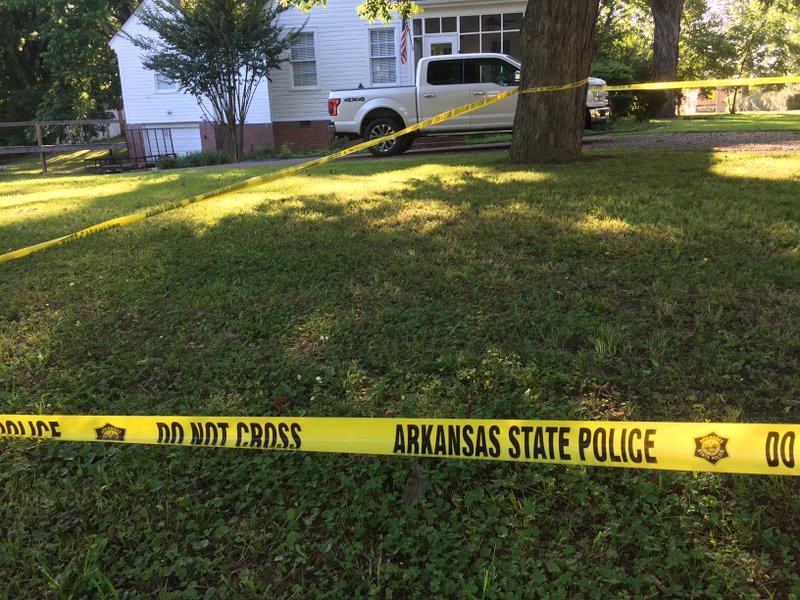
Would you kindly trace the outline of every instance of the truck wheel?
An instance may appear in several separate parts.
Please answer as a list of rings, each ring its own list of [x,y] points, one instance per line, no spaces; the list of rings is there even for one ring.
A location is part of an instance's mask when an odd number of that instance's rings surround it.
[[[401,125],[397,120],[389,118],[379,118],[370,122],[365,128],[364,139],[368,141],[390,135],[402,129]],[[374,155],[380,157],[388,157],[397,155],[405,151],[410,147],[412,140],[409,135],[385,141],[369,148],[369,151]]]

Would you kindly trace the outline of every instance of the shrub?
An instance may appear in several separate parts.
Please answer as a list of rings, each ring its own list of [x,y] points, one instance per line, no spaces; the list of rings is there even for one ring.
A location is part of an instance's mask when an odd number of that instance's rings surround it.
[[[592,76],[601,78],[606,81],[608,85],[625,85],[633,83],[635,79],[635,74],[633,68],[619,61],[611,59],[600,59],[592,63],[591,72]],[[630,114],[631,105],[634,100],[634,92],[611,92],[610,97],[612,108],[612,117],[626,116]]]
[[[201,151],[187,154],[183,159],[186,163],[185,166],[193,167],[219,165],[228,163],[229,159],[226,153],[222,151]]]
[[[800,93],[796,93],[788,97],[786,103],[786,110],[800,110]]]
[[[200,151],[176,157],[161,157],[156,163],[158,168],[165,169],[175,169],[204,166],[209,166],[227,164],[229,161],[227,154],[222,151]]]
[[[645,91],[637,92],[633,97],[630,105],[629,114],[639,120],[648,120],[656,117],[667,100],[668,95],[667,91],[657,90],[659,91]]]
[[[159,169],[170,169],[179,168],[179,159],[176,157],[172,157],[162,156],[157,160],[156,165]]]

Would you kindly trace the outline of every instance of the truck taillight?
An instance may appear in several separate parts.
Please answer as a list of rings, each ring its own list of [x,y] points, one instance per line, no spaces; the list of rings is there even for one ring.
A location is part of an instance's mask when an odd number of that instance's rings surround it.
[[[341,101],[340,99],[336,98],[328,99],[327,108],[328,106],[328,112],[329,116],[338,116],[338,107]]]

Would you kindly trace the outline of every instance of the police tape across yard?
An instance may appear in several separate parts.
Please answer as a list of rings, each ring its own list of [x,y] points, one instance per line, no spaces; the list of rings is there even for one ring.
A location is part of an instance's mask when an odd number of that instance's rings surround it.
[[[408,127],[394,135],[373,139],[347,148],[333,154],[280,170],[271,174],[257,176],[195,196],[157,206],[141,212],[109,220],[61,237],[53,239],[0,255],[0,263],[12,261],[42,250],[74,241],[110,228],[132,224],[160,214],[196,203],[225,195],[248,188],[267,184],[343,157],[369,148],[405,134],[440,123],[456,116],[470,112],[504,99],[518,92],[518,90],[512,90],[446,112],[427,120]],[[587,79],[563,86],[552,86],[529,91],[552,91],[569,89],[586,85]]]
[[[268,174],[254,177],[185,199],[156,206],[142,212],[131,214],[106,221],[66,235],[0,255],[0,263],[9,262],[45,249],[75,241],[107,229],[129,225],[166,212],[245,189],[270,183],[357,152],[362,151],[390,140],[448,120],[503,100],[517,93],[540,93],[562,91],[584,86],[589,83],[589,78],[563,85],[535,87],[523,90],[514,89],[465,105],[412,125],[391,135],[366,141],[332,154]],[[800,75],[779,77],[663,82],[610,86],[591,86],[592,90],[603,91],[662,90],[707,87],[732,87],[800,83]]]
[[[774,475],[800,475],[794,452],[800,425],[782,424],[501,420],[273,417],[102,416],[0,415],[0,438],[27,438],[82,442],[99,442],[337,453],[391,456],[406,456],[665,470]]]

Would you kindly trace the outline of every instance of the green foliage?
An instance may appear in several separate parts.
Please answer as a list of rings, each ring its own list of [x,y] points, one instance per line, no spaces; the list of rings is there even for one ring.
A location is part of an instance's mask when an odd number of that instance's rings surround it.
[[[30,2],[0,2],[0,88],[0,121],[19,121],[30,120],[35,114],[36,109],[47,88],[42,55],[46,46],[41,34],[47,23],[47,13],[41,4]],[[0,145],[24,145],[30,141],[22,130],[0,129]]]
[[[106,118],[108,109],[119,108],[121,100],[116,58],[107,43],[136,4],[136,0],[77,0],[67,3],[54,0],[6,0],[0,4],[0,20],[3,24],[0,33],[0,120]]]
[[[685,80],[724,77],[728,74],[723,65],[730,59],[732,49],[730,43],[722,29],[722,21],[723,15],[710,11],[707,0],[696,0],[686,4],[682,26],[682,32],[679,47],[679,55],[678,74],[680,78]]]
[[[632,68],[628,65],[617,60],[609,58],[601,58],[593,62],[591,69],[592,76],[598,77],[604,80],[610,85],[623,85],[635,83],[635,74]],[[615,118],[623,116],[627,116],[630,112],[630,107],[634,97],[633,92],[615,92],[610,95],[612,106],[612,117]]]
[[[647,81],[651,80],[652,43],[654,32],[653,18],[647,2],[640,0],[601,0],[596,39],[597,53],[592,68],[592,74],[604,79],[610,84],[617,83],[621,84]],[[663,103],[663,96],[654,96],[639,92],[618,92],[611,94],[612,112],[613,118],[633,115],[640,119],[654,117]],[[660,99],[661,105],[656,105]]]
[[[796,93],[798,94],[794,94],[787,99],[786,108],[788,110],[800,110],[800,93]]]
[[[678,77],[685,80],[742,76],[773,75],[796,71],[800,65],[800,22],[795,3],[782,0],[766,3],[761,0],[731,0],[721,3],[710,3],[706,0],[686,0],[682,19],[678,69]],[[653,24],[646,3],[640,0],[602,0],[598,23],[597,46],[597,63],[601,65],[608,60],[619,62],[627,66],[636,81],[649,81],[652,54]],[[655,116],[666,97],[664,93],[635,92],[621,98],[617,94],[612,98],[616,115],[631,114],[643,120]]]
[[[288,145],[284,144],[279,148],[269,148],[246,154],[243,158],[244,161],[255,161],[277,159],[287,159],[296,158],[304,156],[316,156],[325,154],[327,152],[321,149],[319,150],[293,151]]]
[[[176,157],[160,157],[156,165],[162,169],[176,169],[227,164],[230,161],[228,155],[222,151],[199,151]]]
[[[796,35],[792,37],[792,26],[796,31],[800,24],[797,12],[784,2],[774,2],[771,9],[765,9],[759,0],[735,0],[730,3],[733,19],[723,27],[730,48],[728,59],[723,66],[728,75],[740,77],[784,74],[789,66],[798,64],[796,57],[800,54],[800,42]],[[734,94],[728,98],[728,110],[734,114],[738,108],[737,103],[739,90],[734,90]]]
[[[504,153],[409,156],[389,161],[352,160],[97,235],[0,268],[0,412],[361,416],[788,421],[800,403],[800,268],[797,261],[800,209],[795,199],[800,162],[794,154],[590,152],[579,165],[513,166]],[[428,489],[413,506],[403,496],[415,467],[411,458],[1,441],[0,597],[27,598],[521,598],[533,596],[573,598],[790,598],[800,594],[800,479],[427,460],[418,461]],[[74,177],[3,174],[0,184],[0,252],[27,245],[103,220],[264,173],[254,168]]]
[[[364,0],[363,4],[357,7],[358,14],[371,23],[377,20],[387,23],[391,23],[394,17],[409,17],[422,11],[414,0]],[[327,7],[327,0],[279,0],[280,5],[286,8],[295,7],[305,12],[315,7]]]
[[[258,85],[286,60],[285,53],[296,38],[298,30],[286,31],[275,22],[281,10],[272,0],[252,0],[245,2],[234,0],[210,0],[202,2],[154,0],[153,4],[144,7],[139,13],[142,23],[155,33],[155,37],[144,36],[130,37],[131,41],[145,52],[143,65],[177,82],[179,89],[197,98],[200,107],[211,121],[220,125],[224,147],[234,161],[239,160],[243,154],[244,123]]]
[[[649,81],[652,53],[653,26],[652,17],[646,2],[639,0],[601,0],[595,41],[596,49],[595,62],[611,61],[624,65],[632,72],[634,81]]]

